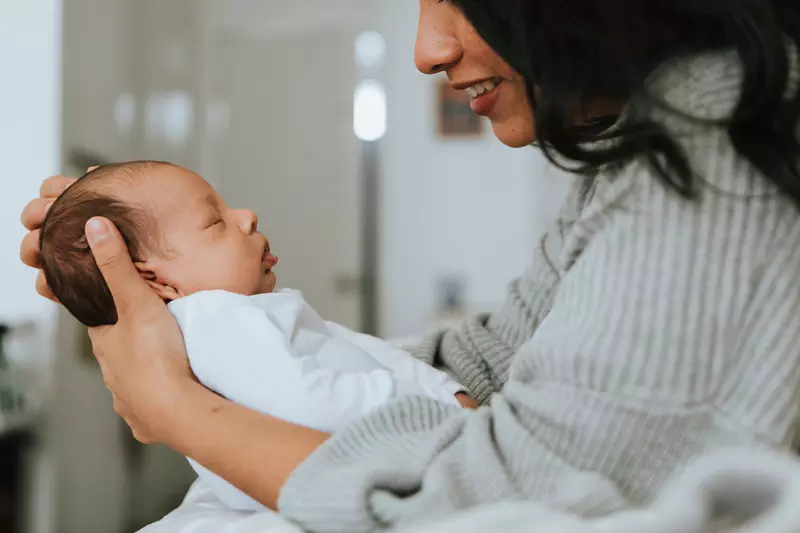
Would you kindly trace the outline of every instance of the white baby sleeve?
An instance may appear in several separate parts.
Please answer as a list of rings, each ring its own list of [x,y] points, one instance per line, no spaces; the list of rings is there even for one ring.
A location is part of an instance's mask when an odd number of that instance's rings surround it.
[[[395,396],[425,396],[451,405],[460,405],[455,395],[461,392],[466,392],[465,388],[454,380],[447,374],[417,359],[407,351],[385,340],[366,334],[356,332],[336,323],[326,322],[327,327],[334,337],[358,346],[391,372],[395,381]]]

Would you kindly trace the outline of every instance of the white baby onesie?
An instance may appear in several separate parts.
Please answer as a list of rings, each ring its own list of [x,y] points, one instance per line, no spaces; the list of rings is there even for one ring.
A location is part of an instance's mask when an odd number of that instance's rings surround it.
[[[169,308],[181,327],[192,370],[203,385],[232,401],[257,411],[298,424],[332,433],[392,399],[405,396],[424,396],[457,406],[456,393],[465,390],[446,374],[418,361],[409,354],[384,341],[323,320],[306,302],[299,291],[283,290],[270,294],[247,296],[221,291],[205,291],[171,302]],[[264,510],[262,505],[190,459],[192,466],[225,504],[236,510]]]

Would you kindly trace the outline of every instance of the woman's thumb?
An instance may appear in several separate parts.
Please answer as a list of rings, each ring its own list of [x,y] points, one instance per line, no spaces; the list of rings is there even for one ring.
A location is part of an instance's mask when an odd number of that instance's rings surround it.
[[[138,305],[146,303],[148,298],[157,298],[140,276],[134,265],[124,240],[118,230],[108,219],[97,217],[88,220],[85,228],[86,236],[96,263],[112,294],[119,316]]]

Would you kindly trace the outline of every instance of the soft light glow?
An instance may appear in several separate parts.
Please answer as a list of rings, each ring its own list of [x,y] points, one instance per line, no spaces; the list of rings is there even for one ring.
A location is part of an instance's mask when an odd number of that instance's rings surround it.
[[[354,119],[353,126],[355,135],[361,140],[370,142],[379,140],[385,135],[387,127],[386,93],[382,85],[375,80],[365,80],[356,88],[354,99]]]
[[[380,66],[383,62],[385,55],[386,44],[384,38],[380,33],[373,31],[365,31],[358,35],[355,42],[355,56],[357,64],[365,68],[375,68]]]
[[[134,95],[130,93],[124,93],[119,95],[115,103],[113,113],[115,123],[118,131],[124,135],[130,135],[133,130],[136,118],[136,101]]]
[[[186,145],[194,127],[194,102],[191,94],[186,91],[177,90],[156,93],[151,95],[145,103],[145,134],[147,139],[151,141],[164,141],[175,147],[181,147]]]

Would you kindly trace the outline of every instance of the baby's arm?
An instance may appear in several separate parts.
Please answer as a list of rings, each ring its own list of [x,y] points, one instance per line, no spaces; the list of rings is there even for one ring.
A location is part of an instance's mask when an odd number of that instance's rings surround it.
[[[452,394],[462,407],[476,409],[479,405],[466,391],[464,387],[457,383],[446,373],[427,364],[413,357],[409,352],[398,345],[370,335],[356,332],[333,322],[326,323],[330,332],[337,338],[356,345],[368,353],[391,371],[396,380],[403,382],[419,385],[429,390],[423,394],[442,400],[447,401],[441,394],[447,391]]]

